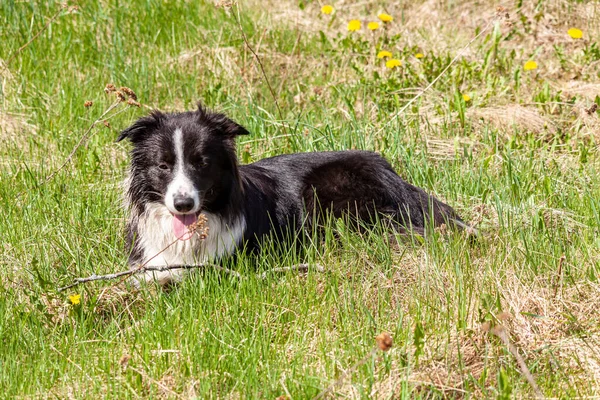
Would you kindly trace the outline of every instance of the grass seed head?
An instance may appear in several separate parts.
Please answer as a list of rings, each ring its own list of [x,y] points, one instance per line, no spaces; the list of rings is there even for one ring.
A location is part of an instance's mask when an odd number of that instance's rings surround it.
[[[130,99],[137,100],[137,96],[133,90],[127,87],[120,87],[119,90],[120,91],[126,94]]]
[[[116,97],[119,102],[123,102],[126,101],[126,98],[123,92],[119,91],[116,91],[115,93]]]
[[[110,83],[106,85],[104,89],[104,92],[108,94],[116,91],[116,88],[114,84]]]
[[[142,105],[139,102],[132,98],[130,98],[127,100],[127,104],[132,106],[139,107]]]
[[[205,214],[200,214],[197,219],[197,221],[189,225],[188,228],[189,232],[193,233],[197,233],[200,239],[204,240],[208,237],[209,227],[206,225],[207,221]]]

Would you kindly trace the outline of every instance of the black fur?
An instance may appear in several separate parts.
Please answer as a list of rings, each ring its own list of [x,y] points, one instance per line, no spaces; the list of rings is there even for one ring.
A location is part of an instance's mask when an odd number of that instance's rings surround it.
[[[257,250],[265,236],[271,234],[280,239],[288,233],[297,231],[329,214],[338,217],[346,214],[357,220],[368,222],[382,217],[393,221],[398,228],[422,232],[429,220],[436,226],[445,223],[464,225],[452,208],[400,178],[387,161],[374,152],[360,151],[319,152],[284,155],[261,160],[252,164],[239,166],[236,158],[234,141],[237,136],[248,134],[247,130],[223,115],[210,112],[199,106],[197,111],[170,114],[155,112],[139,120],[121,133],[117,140],[128,139],[133,143],[128,198],[131,206],[128,228],[128,242],[132,249],[131,262],[138,262],[142,259],[137,243],[136,223],[148,203],[164,203],[166,188],[172,177],[174,158],[173,131],[178,128],[183,131],[185,171],[201,195],[201,212],[208,212],[228,223],[243,215],[247,224],[241,245]]]

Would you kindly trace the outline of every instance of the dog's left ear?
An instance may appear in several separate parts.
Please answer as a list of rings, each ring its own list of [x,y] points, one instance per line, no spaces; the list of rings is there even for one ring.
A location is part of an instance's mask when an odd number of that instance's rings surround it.
[[[220,134],[228,138],[232,139],[240,135],[246,135],[250,133],[249,131],[239,124],[227,117],[226,115],[218,113],[213,113],[204,108],[201,103],[198,103],[198,107],[197,112],[199,120],[206,121],[217,128]]]

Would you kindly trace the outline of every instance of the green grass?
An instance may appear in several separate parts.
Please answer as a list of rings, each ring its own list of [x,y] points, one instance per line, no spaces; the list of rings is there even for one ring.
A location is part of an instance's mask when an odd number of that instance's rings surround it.
[[[320,14],[320,5],[311,1],[249,2],[241,7],[241,24],[277,96],[281,115],[252,52],[246,47],[232,9],[203,2],[123,1],[80,2],[78,13],[62,13],[41,35],[16,54],[59,10],[59,2],[0,2],[0,234],[0,397],[117,398],[313,398],[339,379],[328,396],[357,398],[530,397],[535,394],[505,344],[481,327],[502,323],[545,396],[566,398],[600,395],[600,283],[600,165],[597,154],[598,112],[588,113],[600,84],[596,41],[600,28],[583,3],[552,1],[510,6],[511,23],[491,27],[427,92],[395,119],[396,112],[441,73],[454,57],[493,18],[496,6],[459,1],[434,9],[431,3],[386,8],[395,19],[384,32],[366,32],[365,24],[384,9],[385,2],[370,1],[338,8],[333,20]],[[121,205],[121,183],[127,167],[128,144],[114,143],[119,131],[152,108],[177,111],[192,108],[197,100],[228,114],[253,133],[239,141],[239,155],[246,163],[281,153],[356,148],[376,150],[385,155],[405,179],[444,199],[484,233],[475,243],[460,235],[435,231],[422,238],[398,241],[378,229],[360,234],[349,230],[341,221],[331,221],[324,237],[307,244],[301,253],[266,251],[258,258],[242,257],[231,267],[247,277],[241,281],[212,271],[195,274],[171,291],[134,291],[124,283],[93,282],[61,294],[56,290],[78,277],[127,269],[123,238],[125,211]],[[102,91],[107,82],[135,90],[143,108],[120,105],[108,128],[100,123],[69,164],[46,184],[45,179],[62,164],[87,129],[115,100]],[[301,262],[320,263],[327,272],[271,274],[262,281],[257,272]],[[401,68],[389,71],[374,55],[383,48],[404,62]],[[394,336],[391,351],[368,356],[383,330]],[[361,18],[363,31],[350,34],[345,30],[348,19]],[[564,34],[571,25],[584,30],[584,40],[574,41]],[[539,70],[523,71],[527,59],[538,60]],[[71,305],[67,296],[81,293],[81,305]],[[469,23],[436,23],[459,20],[467,9]]]

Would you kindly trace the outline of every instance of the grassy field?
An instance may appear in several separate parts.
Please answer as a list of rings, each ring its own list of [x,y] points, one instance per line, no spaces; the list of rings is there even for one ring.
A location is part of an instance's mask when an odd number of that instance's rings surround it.
[[[416,2],[335,1],[332,15],[321,12],[324,3],[308,0],[217,2],[142,0],[78,1],[63,7],[58,1],[0,1],[0,285],[0,398],[314,398],[504,398],[581,398],[600,395],[600,163],[597,150],[600,128],[600,2],[561,0],[490,2],[420,0]],[[195,274],[172,291],[134,290],[121,281],[89,283],[61,293],[56,290],[78,277],[126,270],[123,236],[125,212],[121,205],[121,185],[127,166],[128,144],[114,143],[119,131],[151,109],[190,110],[198,100],[231,116],[253,133],[239,141],[238,154],[245,163],[281,153],[356,148],[382,152],[406,179],[445,200],[483,233],[478,241],[439,230],[408,240],[395,240],[377,229],[361,234],[350,232],[341,221],[332,221],[324,238],[314,241],[300,254],[265,251],[259,258],[243,257],[230,267],[246,277],[240,280],[211,271]],[[120,103],[107,115],[100,117],[116,100],[102,91],[108,82],[135,90],[142,107]],[[302,262],[325,266],[325,272],[270,274],[262,281],[261,271]],[[375,335],[389,331],[395,343],[387,353],[375,349]],[[391,69],[376,55],[385,49],[402,64]],[[372,31],[366,26],[384,12],[394,17]],[[359,31],[347,30],[352,19],[362,22]]]

